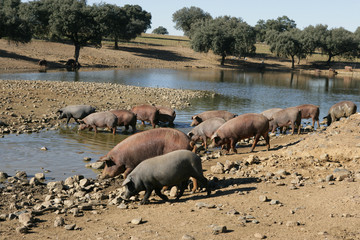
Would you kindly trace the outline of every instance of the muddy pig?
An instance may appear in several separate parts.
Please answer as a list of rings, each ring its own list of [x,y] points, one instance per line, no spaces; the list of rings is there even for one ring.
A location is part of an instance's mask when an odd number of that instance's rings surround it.
[[[145,104],[143,105],[134,106],[131,110],[132,112],[136,114],[137,117],[138,118],[136,119],[141,121],[143,125],[145,125],[145,121],[149,121],[154,129],[158,123],[159,119],[159,110],[154,106]]]
[[[328,127],[332,122],[339,120],[342,117],[348,117],[353,114],[356,113],[357,109],[357,108],[356,104],[351,101],[343,101],[339,102],[330,107],[328,114],[324,119],[327,119],[327,123]]]
[[[283,110],[282,108],[272,108],[267,110],[266,110],[260,113],[261,114],[268,118],[270,120],[272,119],[272,115],[277,112]]]
[[[194,151],[196,150],[195,147],[196,149],[195,143],[200,140],[202,141],[202,145],[206,148],[204,149],[207,150],[207,139],[210,139],[211,137],[214,133],[220,126],[226,122],[223,118],[220,118],[217,117],[206,120],[195,127],[187,134],[190,138],[191,141],[190,144]]]
[[[66,124],[68,124],[71,118],[75,118],[73,119],[78,123],[79,123],[79,119],[81,120],[90,114],[95,112],[96,109],[93,107],[89,105],[71,105],[67,106],[58,110],[57,113],[61,113],[60,114],[58,118],[59,119],[67,118],[67,120]]]
[[[167,107],[161,106],[156,105],[155,107],[159,110],[159,114],[158,119],[159,121],[164,123],[168,123],[169,126],[174,126],[174,121],[176,117],[176,112],[172,109]]]
[[[274,133],[277,127],[280,127],[280,133],[282,133],[282,128],[291,125],[292,127],[292,134],[294,134],[295,128],[295,124],[298,128],[298,134],[300,134],[301,126],[301,111],[296,107],[290,107],[282,110],[273,114],[272,117],[273,118],[270,122],[269,124],[271,132]],[[286,127],[284,132],[285,133],[286,131]]]
[[[123,173],[125,178],[139,163],[146,159],[167,153],[175,150],[184,149],[190,150],[190,140],[186,134],[178,130],[170,128],[158,128],[140,132],[130,136],[118,144],[104,156],[99,159],[105,162],[105,167],[102,172],[101,178],[114,177]]]
[[[118,119],[115,114],[112,113],[108,111],[106,112],[99,112],[93,113],[89,115],[82,120],[83,123],[80,124],[79,129],[80,130],[87,128],[90,130],[94,128],[96,134],[97,132],[97,127],[104,128],[106,127],[112,130],[112,132],[115,136]]]
[[[212,146],[218,146],[226,144],[228,152],[231,149],[235,153],[237,153],[235,146],[238,141],[250,137],[254,137],[254,142],[251,149],[251,153],[253,151],[260,137],[263,136],[266,141],[268,151],[270,147],[268,132],[269,130],[269,121],[266,117],[261,114],[253,113],[246,113],[248,114],[243,114],[228,121],[221,126],[216,131],[211,138],[212,142]]]
[[[317,122],[318,129],[320,127],[319,118],[320,111],[318,106],[311,104],[304,104],[302,105],[296,106],[301,112],[301,118],[304,119],[312,118],[312,127],[314,128],[316,120]]]
[[[125,126],[125,130],[128,131],[130,125],[132,128],[132,132],[134,133],[136,130],[136,123],[137,119],[136,114],[130,111],[126,110],[111,110],[110,112],[116,115],[117,117],[117,126]]]
[[[195,178],[205,186],[207,190],[207,195],[210,195],[210,191],[207,179],[203,176],[201,160],[199,156],[188,150],[178,150],[163,155],[151,158],[141,162],[126,178],[123,183],[126,189],[123,196],[127,199],[137,194],[141,191],[146,191],[144,197],[140,203],[144,205],[147,201],[153,190],[155,190],[155,193],[165,201],[168,201],[167,196],[161,193],[161,189],[165,186],[178,186],[179,190],[180,190],[176,198],[177,200],[182,196],[190,177]]]
[[[237,116],[237,115],[224,110],[215,110],[211,111],[206,111],[196,115],[192,116],[192,122],[190,126],[196,126],[200,124],[202,122],[206,120],[214,117],[218,117],[222,118],[226,121],[227,121]]]

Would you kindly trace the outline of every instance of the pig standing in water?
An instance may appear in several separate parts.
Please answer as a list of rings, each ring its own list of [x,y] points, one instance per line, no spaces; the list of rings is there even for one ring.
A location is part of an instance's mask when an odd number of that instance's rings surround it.
[[[215,110],[211,111],[206,111],[196,115],[192,116],[192,120],[193,120],[190,126],[196,126],[200,124],[202,122],[206,120],[211,118],[218,117],[222,118],[226,121],[227,121],[237,116],[237,114],[234,114],[224,110]]]
[[[159,117],[159,111],[155,106],[144,104],[146,105],[139,105],[132,108],[131,111],[136,114],[138,120],[142,121],[142,124],[145,125],[145,121],[149,121],[153,127],[154,129],[156,126],[157,123],[158,125]]]
[[[160,122],[164,122],[165,124],[167,121],[169,126],[174,126],[174,121],[176,117],[176,112],[172,109],[167,107],[161,106],[155,106],[159,111],[158,119]]]
[[[214,117],[203,122],[202,122],[191,130],[187,135],[189,136],[191,141],[190,144],[193,149],[194,152],[196,149],[195,143],[200,140],[202,141],[202,145],[206,148],[204,149],[207,150],[207,141],[208,137],[210,139],[211,137],[218,128],[226,122],[223,118]]]
[[[140,163],[126,178],[123,183],[126,189],[124,195],[126,199],[137,194],[141,191],[146,191],[144,197],[141,202],[141,204],[145,204],[154,189],[155,193],[165,201],[168,201],[167,196],[161,193],[161,189],[165,186],[177,186],[180,190],[176,198],[177,200],[182,196],[190,177],[195,178],[205,186],[207,190],[207,195],[210,195],[210,191],[207,179],[203,176],[201,160],[199,156],[192,152],[187,150],[178,150],[166,154],[148,159]]]
[[[116,115],[108,111],[106,112],[101,112],[93,113],[89,115],[82,120],[85,123],[80,124],[79,129],[80,130],[87,128],[90,130],[94,128],[96,134],[97,132],[97,127],[104,128],[106,127],[112,130],[114,136],[116,132],[117,122],[118,121]]]
[[[136,123],[137,119],[136,114],[133,113],[133,112],[126,110],[111,110],[110,112],[116,115],[118,120],[117,122],[117,126],[125,126],[125,130],[128,131],[130,125],[132,128],[132,132],[134,133],[136,130]]]
[[[235,153],[237,153],[235,146],[238,141],[250,137],[254,137],[254,142],[252,146],[251,153],[262,135],[266,141],[268,151],[270,147],[268,132],[269,130],[269,121],[266,117],[261,114],[253,113],[246,113],[248,114],[243,114],[228,121],[221,126],[219,128],[213,135],[211,139],[213,140],[212,146],[218,146],[222,145],[227,144],[227,148],[228,152],[231,149]]]
[[[357,109],[357,108],[356,104],[351,101],[342,101],[335,104],[329,109],[328,114],[324,119],[326,118],[327,119],[327,123],[328,127],[332,122],[339,120],[342,117],[348,117],[353,114],[356,113]]]
[[[90,114],[95,112],[95,108],[89,105],[70,105],[68,106],[60,109],[56,112],[60,113],[58,119],[68,118],[66,124],[68,124],[71,118],[75,118],[74,119],[79,125],[79,119],[81,120]]]
[[[318,106],[311,104],[305,104],[297,106],[296,106],[301,112],[301,118],[304,119],[312,118],[312,126],[314,129],[315,123],[317,120],[317,124],[318,128],[320,128],[319,117],[320,109],[319,111],[319,106]]]
[[[273,119],[270,122],[270,128],[273,134],[278,126],[279,128],[280,126],[280,131],[282,134],[282,127],[288,127],[291,123],[292,129],[292,134],[294,134],[295,129],[295,125],[297,125],[298,129],[298,134],[300,134],[301,126],[301,111],[296,107],[289,107],[275,113],[272,116]],[[286,132],[286,128],[285,128],[285,132],[284,133]]]
[[[170,128],[158,128],[140,132],[130,136],[118,144],[104,156],[99,159],[105,162],[105,167],[102,172],[101,178],[114,177],[123,173],[125,178],[138,164],[146,159],[161,155],[170,152],[181,149],[185,149],[190,150],[190,140],[186,134],[178,130]]]

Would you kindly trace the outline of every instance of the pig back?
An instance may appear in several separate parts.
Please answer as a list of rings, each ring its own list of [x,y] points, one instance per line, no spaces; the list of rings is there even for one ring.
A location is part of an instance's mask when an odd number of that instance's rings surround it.
[[[86,124],[91,125],[95,125],[99,127],[106,127],[104,126],[111,127],[116,127],[117,123],[117,116],[112,113],[108,111],[106,112],[99,112],[93,113],[89,115],[83,119]]]
[[[139,163],[146,159],[164,154],[175,150],[182,149],[190,149],[190,141],[186,134],[180,131],[175,129],[165,128],[157,128],[138,133],[128,137],[113,148],[107,155],[114,161],[116,165],[124,165],[128,168],[132,168],[136,167]]]
[[[236,117],[226,122],[221,126],[219,128],[216,132],[219,137],[224,138],[229,138],[238,139],[250,137],[259,134],[267,132],[269,129],[269,121],[264,115],[256,113],[246,113],[248,114],[243,114]]]
[[[111,110],[110,112],[116,115],[118,120],[118,126],[128,125],[131,124],[135,124],[137,119],[136,116],[136,114],[130,111],[126,110]]]
[[[92,113],[94,113],[96,109],[93,107],[89,105],[70,105],[58,110],[66,115],[70,114],[73,118],[78,119],[82,119],[91,114]]]
[[[136,114],[138,120],[146,121],[151,119],[156,120],[158,119],[159,112],[157,108],[154,106],[145,104],[143,105],[134,106],[131,110],[132,112]]]

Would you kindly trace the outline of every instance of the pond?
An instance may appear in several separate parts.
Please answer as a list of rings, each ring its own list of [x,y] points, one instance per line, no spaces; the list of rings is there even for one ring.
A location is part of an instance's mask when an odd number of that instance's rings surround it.
[[[221,94],[212,99],[200,99],[192,102],[191,106],[180,110],[176,109],[177,115],[174,127],[188,133],[191,116],[204,111],[219,109],[239,114],[254,112],[258,113],[269,108],[278,107],[283,108],[308,103],[320,105],[320,119],[327,115],[328,110],[334,103],[345,100],[350,100],[359,105],[360,81],[349,77],[323,77],[296,73],[274,72],[258,72],[226,71],[205,69],[197,70],[145,69],[120,70],[64,72],[0,74],[0,79],[46,80],[53,81],[60,81],[107,82],[147,87],[157,87],[204,90],[211,90]],[[0,170],[12,175],[17,171],[24,170],[31,176],[39,172],[46,172],[47,179],[61,180],[79,173],[87,177],[95,177],[99,173],[85,167],[84,157],[92,157],[92,162],[108,152],[116,144],[129,135],[120,134],[116,136],[106,133],[78,132],[76,125],[72,124],[68,127],[62,126],[59,130],[45,131],[39,133],[16,135],[8,135],[0,141]],[[44,146],[48,147],[48,151],[39,150]]]

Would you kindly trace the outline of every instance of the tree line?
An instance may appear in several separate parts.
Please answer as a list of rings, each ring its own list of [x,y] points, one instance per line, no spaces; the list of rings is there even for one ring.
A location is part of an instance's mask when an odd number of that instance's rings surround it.
[[[226,56],[234,56],[243,57],[250,56],[256,52],[255,42],[266,42],[270,47],[270,51],[280,57],[287,57],[291,58],[292,68],[294,68],[295,59],[301,60],[313,54],[318,51],[327,56],[327,65],[330,65],[332,59],[336,56],[352,59],[360,56],[360,27],[358,27],[354,33],[347,30],[342,27],[329,29],[327,25],[319,24],[315,26],[311,25],[301,30],[296,27],[295,21],[290,19],[286,16],[278,17],[277,19],[259,20],[254,27],[248,24],[240,18],[225,16],[214,18],[208,13],[197,7],[184,7],[173,14],[173,21],[176,29],[181,30],[190,38],[191,48],[199,52],[207,52],[211,50],[216,54],[221,56],[221,65],[224,65]]]
[[[139,5],[124,5],[122,8],[116,5],[101,3],[102,4],[87,5],[86,0],[36,0],[23,3],[19,0],[0,0],[0,38],[6,38],[11,41],[25,43],[30,42],[32,38],[49,40],[54,41],[62,41],[71,42],[75,48],[74,58],[77,65],[81,47],[89,45],[97,47],[101,47],[101,43],[104,38],[109,38],[115,41],[114,48],[118,49],[118,41],[123,40],[128,41],[136,37],[147,30],[151,25],[151,14],[142,9]]]

